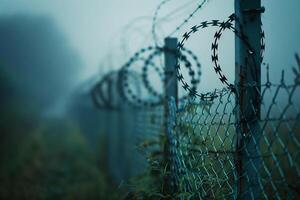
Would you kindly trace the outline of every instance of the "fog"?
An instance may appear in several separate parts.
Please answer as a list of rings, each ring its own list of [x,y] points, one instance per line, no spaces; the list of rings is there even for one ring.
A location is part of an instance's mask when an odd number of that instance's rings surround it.
[[[154,44],[152,41],[151,31],[152,19],[156,8],[160,1],[147,1],[129,0],[123,1],[119,0],[103,1],[91,0],[83,3],[81,0],[48,1],[20,0],[13,1],[5,0],[0,0],[0,15],[5,18],[16,15],[29,16],[37,18],[47,18],[63,36],[62,36],[74,51],[78,54],[78,60],[81,60],[80,67],[80,75],[76,80],[78,84],[88,79],[92,76],[98,75],[111,69],[119,69],[139,48]],[[270,64],[272,69],[272,73],[278,74],[281,69],[289,68],[293,63],[293,54],[300,50],[298,43],[294,41],[300,36],[299,23],[299,14],[297,10],[300,3],[296,0],[290,0],[289,2],[279,1],[269,1],[265,0],[261,2],[267,11],[262,15],[263,27],[266,33],[266,45],[269,47],[265,54],[265,62]],[[188,29],[194,25],[206,20],[216,19],[225,20],[233,11],[233,0],[210,0],[195,16],[188,24],[182,27],[180,31],[172,35],[180,39],[182,34]],[[197,4],[197,1],[190,1],[190,5],[176,10],[186,4],[180,3],[180,1],[174,1],[166,4],[161,8],[157,18],[165,17],[173,11],[177,12],[166,20],[160,22],[158,32],[160,39],[169,33],[187,17],[186,14],[191,12]],[[191,44],[186,47],[198,50],[198,54],[203,66],[203,84],[215,76],[210,66],[210,52],[202,51],[196,48],[200,46],[204,49],[210,46],[211,40],[205,38],[210,37],[210,33],[196,38],[200,41],[199,45]],[[225,70],[231,80],[233,80],[233,69],[232,65],[234,57],[234,51],[228,51],[220,49],[220,58],[229,58],[222,60]],[[233,45],[233,33],[226,33],[221,45],[223,49],[230,49]],[[125,39],[125,46],[130,48],[129,53],[120,52],[120,48],[123,44]],[[135,29],[142,30],[143,34],[136,31],[131,27],[129,31],[125,31],[128,24],[132,24],[133,21]],[[212,88],[222,86],[215,82],[211,82]],[[281,11],[288,10],[288,14],[282,15]],[[145,17],[138,22],[134,20]]]
[[[43,199],[43,195],[38,188],[51,188],[44,193],[51,199],[65,198],[68,194],[70,199],[77,193],[87,199],[107,199],[106,193],[113,193],[120,184],[142,171],[145,166],[145,158],[141,158],[136,149],[137,138],[144,134],[151,135],[151,131],[136,126],[137,121],[150,121],[156,117],[155,113],[147,116],[139,110],[123,107],[123,99],[115,99],[124,113],[114,110],[110,113],[106,107],[99,111],[93,104],[90,93],[92,87],[107,73],[119,69],[140,49],[154,45],[153,32],[153,17],[161,0],[42,0],[0,0],[0,98],[1,134],[0,199],[20,199],[24,193],[30,199]],[[296,66],[295,53],[300,53],[300,23],[300,0],[279,1],[275,0],[261,0],[266,12],[262,14],[262,27],[266,36],[265,40],[266,46],[262,68],[262,83],[266,81],[266,65],[270,66],[270,77],[272,82],[277,83],[281,80],[281,71],[284,70],[287,83],[295,82],[291,66]],[[180,41],[185,32],[204,21],[217,20],[226,20],[234,11],[234,0],[208,0],[187,23],[181,26],[178,31],[174,31],[195,9],[200,2],[195,0],[169,0],[158,9],[155,31],[158,44],[162,46],[165,37],[176,37]],[[201,81],[197,88],[204,93],[224,86],[218,79],[211,63],[211,46],[216,27],[209,29],[204,29],[192,36],[186,44],[186,48],[192,50],[201,63]],[[234,82],[235,73],[234,68],[234,34],[227,30],[220,41],[219,56],[222,68],[230,83]],[[155,75],[151,76],[154,87],[162,86]],[[73,173],[79,174],[83,170],[83,176],[73,181]],[[79,191],[82,179],[86,186],[83,191]],[[32,177],[34,184],[26,186]],[[59,182],[58,187],[52,182]],[[182,96],[183,89],[179,85]],[[49,165],[53,159],[53,165]],[[117,96],[114,90],[113,95]],[[73,169],[68,171],[68,167]]]

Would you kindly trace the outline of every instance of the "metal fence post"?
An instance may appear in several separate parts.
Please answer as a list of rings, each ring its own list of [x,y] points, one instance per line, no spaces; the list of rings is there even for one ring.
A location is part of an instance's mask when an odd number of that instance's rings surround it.
[[[176,53],[177,43],[177,38],[166,38],[165,41],[165,49],[164,53],[165,57],[165,70],[166,74],[165,79],[165,93],[167,97],[171,97],[172,95],[175,99],[177,105],[178,99],[178,92],[177,73],[176,69],[177,63],[177,57]]]
[[[172,192],[176,191],[175,184],[173,179],[172,168],[172,164],[173,158],[172,148],[174,137],[174,127],[176,119],[176,110],[178,99],[178,92],[177,73],[176,69],[177,63],[177,56],[176,52],[177,44],[177,38],[166,38],[165,41],[164,55],[165,59],[165,81],[164,85],[165,99],[165,119],[164,123],[165,125],[166,143],[164,149],[164,153],[167,170],[167,176],[165,177],[164,184],[167,193],[172,194]]]
[[[237,105],[236,118],[237,122],[236,131],[237,136],[235,162],[236,168],[236,199],[259,199],[261,193],[260,184],[259,169],[261,165],[261,160],[259,146],[259,139],[260,135],[259,127],[260,109],[261,101],[260,96],[261,74],[260,39],[261,41],[261,14],[264,10],[261,6],[261,0],[235,0],[236,28],[239,32],[245,34],[248,45],[236,36],[235,43],[235,83],[237,90],[237,97],[236,101]]]

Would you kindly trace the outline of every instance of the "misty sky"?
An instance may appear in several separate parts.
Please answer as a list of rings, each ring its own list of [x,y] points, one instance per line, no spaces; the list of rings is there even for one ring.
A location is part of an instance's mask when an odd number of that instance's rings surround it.
[[[118,69],[128,58],[128,56],[117,56],[120,54],[120,47],[125,40],[128,46],[133,49],[129,54],[132,53],[140,47],[151,45],[151,20],[156,7],[161,1],[157,0],[89,0],[85,1],[79,0],[45,0],[41,1],[33,0],[0,0],[0,16],[9,15],[22,14],[48,17],[54,21],[64,34],[70,44],[78,53],[83,64],[81,74],[83,80],[100,72],[106,72],[110,69]],[[300,37],[300,15],[299,11],[300,5],[300,0],[289,0],[285,1],[273,0],[262,0],[262,4],[266,7],[266,11],[262,18],[267,39],[266,40],[267,50],[265,58],[265,62],[269,63],[274,74],[278,74],[281,69],[288,68],[295,64],[294,59],[294,52],[300,52],[299,35]],[[234,11],[233,0],[210,0],[195,16],[192,20],[177,33],[172,36],[179,36],[189,28],[196,24],[205,20],[216,19],[225,19]],[[214,75],[211,69],[209,48],[211,43],[209,32],[203,37],[196,37],[194,41],[198,41],[199,45],[191,44],[189,47],[197,52],[198,45],[204,47],[199,53],[203,68],[204,83]],[[221,60],[224,64],[225,70],[232,81],[233,79],[233,68],[229,69],[232,65],[234,56],[233,41],[233,33],[227,33],[221,44],[220,53]],[[165,33],[171,32],[195,7],[199,1],[188,1],[192,2],[172,18],[160,24]],[[180,0],[173,0],[161,9],[159,17],[164,16],[179,7],[185,4]],[[146,17],[136,23],[136,28],[126,32],[125,26],[133,20],[142,17]],[[232,48],[232,52],[227,50]],[[162,32],[157,31],[162,35]]]

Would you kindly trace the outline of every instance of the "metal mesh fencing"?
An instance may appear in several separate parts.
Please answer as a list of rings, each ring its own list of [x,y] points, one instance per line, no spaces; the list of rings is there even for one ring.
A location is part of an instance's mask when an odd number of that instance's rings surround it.
[[[225,199],[238,198],[261,199],[294,199],[299,198],[299,169],[300,159],[299,154],[300,124],[300,105],[299,100],[300,94],[299,81],[287,86],[283,81],[278,85],[268,83],[261,86],[261,106],[258,115],[251,120],[238,116],[239,112],[243,117],[243,112],[236,94],[228,89],[219,97],[211,101],[199,101],[192,99],[180,104],[177,112],[174,139],[171,149],[174,157],[170,159],[175,163],[172,169],[176,187],[179,193],[187,193],[187,196],[193,199]]]

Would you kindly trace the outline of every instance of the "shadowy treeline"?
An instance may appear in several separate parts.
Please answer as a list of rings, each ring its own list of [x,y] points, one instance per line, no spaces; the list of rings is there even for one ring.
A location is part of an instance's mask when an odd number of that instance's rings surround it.
[[[50,112],[69,94],[74,87],[76,79],[80,71],[81,64],[78,55],[70,46],[63,34],[59,31],[54,23],[49,18],[23,15],[5,16],[0,18],[0,143],[0,199],[114,199],[113,184],[107,175],[103,162],[104,149],[101,134],[97,140],[97,150],[92,150],[83,133],[82,128],[69,117],[46,117],[45,113]]]

